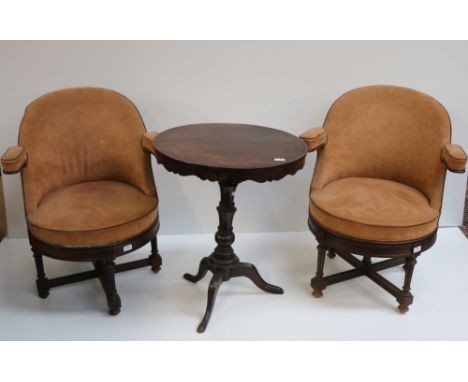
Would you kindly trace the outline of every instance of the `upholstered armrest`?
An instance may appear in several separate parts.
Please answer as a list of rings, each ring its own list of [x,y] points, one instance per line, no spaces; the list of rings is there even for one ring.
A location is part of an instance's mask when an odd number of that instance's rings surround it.
[[[155,154],[155,149],[153,143],[154,138],[155,138],[158,133],[156,132],[147,132],[142,136],[141,141],[141,143],[143,150],[149,153]]]
[[[445,163],[449,171],[457,173],[465,173],[465,167],[467,160],[466,154],[461,146],[454,144],[448,144],[443,147],[442,153],[442,159]]]
[[[1,162],[4,174],[13,174],[18,172],[27,165],[27,154],[25,148],[21,146],[15,146],[7,149],[7,150],[1,158]]]
[[[308,148],[308,151],[314,151],[321,148],[326,145],[327,139],[327,131],[322,128],[312,128],[301,134],[300,137],[306,144]]]

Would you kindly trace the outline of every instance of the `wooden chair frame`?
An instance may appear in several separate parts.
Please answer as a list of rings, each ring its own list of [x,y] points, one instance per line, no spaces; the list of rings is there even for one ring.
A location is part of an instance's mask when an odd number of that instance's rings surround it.
[[[110,245],[93,247],[72,247],[54,246],[40,241],[28,232],[32,252],[34,257],[37,274],[36,285],[39,297],[48,298],[50,288],[56,287],[98,277],[106,295],[110,315],[117,315],[121,308],[121,300],[116,288],[115,273],[122,272],[147,266],[151,266],[152,272],[157,273],[161,268],[162,260],[157,247],[157,233],[159,229],[159,221],[144,232],[130,239]],[[94,269],[89,271],[48,279],[45,273],[43,261],[43,256],[61,260],[77,262],[92,262]],[[143,246],[151,241],[151,254],[146,258],[116,265],[114,261],[117,257],[127,254]]]
[[[414,298],[410,291],[411,283],[417,257],[424,251],[428,249],[435,243],[437,231],[424,238],[415,241],[399,242],[376,242],[364,241],[343,237],[329,231],[320,225],[309,216],[308,224],[318,243],[318,254],[316,275],[311,280],[311,286],[313,290],[313,296],[319,298],[323,295],[323,291],[327,286],[362,276],[366,276],[389,293],[394,296],[399,304],[398,309],[401,313],[406,313]],[[337,255],[350,264],[354,269],[327,276],[323,273],[326,254],[329,258],[333,258]],[[405,271],[404,283],[401,289],[382,276],[377,272],[402,264]],[[373,257],[389,259],[373,263],[371,259]],[[363,256],[362,260],[357,259],[353,254]]]

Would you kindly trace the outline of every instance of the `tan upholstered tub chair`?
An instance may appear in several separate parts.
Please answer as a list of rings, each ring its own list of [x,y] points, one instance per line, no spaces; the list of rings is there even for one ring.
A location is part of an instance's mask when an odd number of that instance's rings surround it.
[[[329,110],[322,128],[311,129],[301,136],[311,151],[317,150],[317,160],[310,190],[309,225],[318,242],[318,258],[316,275],[311,281],[314,297],[321,297],[326,286],[364,275],[368,277],[394,296],[399,304],[399,311],[405,313],[414,299],[409,289],[417,256],[435,243],[441,208],[446,169],[453,172],[465,172],[466,155],[460,146],[451,144],[451,126],[448,114],[441,104],[429,96],[414,90],[393,86],[370,86],[353,90],[340,97]],[[324,277],[323,272],[326,252],[331,259],[337,254],[355,269]],[[399,288],[381,276],[378,271],[404,263],[405,274],[403,289]],[[379,262],[372,262],[372,257],[390,258]],[[363,256],[361,260],[352,254]]]
[[[114,273],[150,265],[155,273],[160,270],[161,260],[157,248],[156,235],[159,227],[157,195],[152,173],[149,153],[155,133],[147,133],[140,115],[134,104],[122,95],[111,90],[96,88],[74,88],[56,91],[42,96],[27,106],[20,128],[18,146],[10,147],[2,157],[2,166],[5,174],[21,172],[25,210],[29,238],[37,270],[37,289],[40,297],[47,298],[50,288],[91,278],[98,277],[106,294],[110,314],[114,315],[120,312],[121,305],[120,298],[116,290]],[[93,262],[94,270],[51,279],[45,277],[42,255],[68,261]],[[151,241],[151,255],[146,259],[115,265],[114,259],[135,250]]]

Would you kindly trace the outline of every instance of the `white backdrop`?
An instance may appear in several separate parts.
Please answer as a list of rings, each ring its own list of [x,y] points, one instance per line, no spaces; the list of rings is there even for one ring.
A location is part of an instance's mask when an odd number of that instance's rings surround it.
[[[373,84],[390,84],[406,86],[428,93],[443,103],[450,113],[453,125],[453,141],[468,148],[468,42],[360,42],[292,41],[248,42],[225,41],[103,42],[2,42],[0,46],[0,151],[16,143],[19,124],[26,105],[37,97],[49,91],[71,86],[95,86],[111,88],[126,95],[137,105],[149,130],[161,131],[182,124],[206,122],[230,122],[258,124],[281,129],[297,134],[311,127],[320,126],[331,103],[344,92],[356,87]],[[237,213],[234,222],[236,232],[281,231],[306,231],[308,190],[316,154],[310,154],[304,169],[293,177],[288,177],[279,182],[260,184],[247,182],[240,185],[236,194]],[[219,198],[217,184],[190,177],[179,177],[153,164],[160,200],[161,233],[185,233],[214,232],[217,224],[216,206]],[[20,176],[3,176],[6,199],[8,230],[9,237],[26,237]],[[466,176],[448,173],[441,225],[459,225],[462,220]]]

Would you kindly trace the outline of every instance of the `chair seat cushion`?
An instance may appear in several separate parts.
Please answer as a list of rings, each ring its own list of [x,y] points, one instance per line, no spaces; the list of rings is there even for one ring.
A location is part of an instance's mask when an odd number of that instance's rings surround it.
[[[29,231],[38,239],[49,244],[65,246],[102,246],[129,239],[147,230],[156,222],[158,201],[156,197],[147,196],[137,188],[125,183],[110,181],[96,181],[70,185],[54,191],[42,199],[37,208],[27,216]]]
[[[351,177],[337,180],[331,182],[321,189],[311,191],[309,212],[312,218],[322,227],[340,235],[361,240],[389,242],[417,240],[430,234],[436,230],[439,216],[439,211],[431,207],[427,198],[423,193],[412,187],[393,181],[373,178]]]

